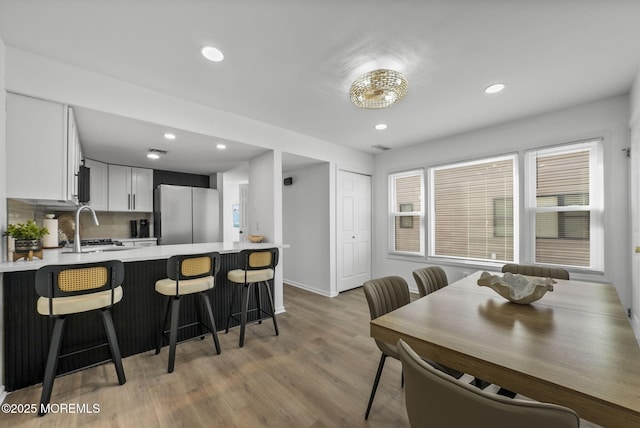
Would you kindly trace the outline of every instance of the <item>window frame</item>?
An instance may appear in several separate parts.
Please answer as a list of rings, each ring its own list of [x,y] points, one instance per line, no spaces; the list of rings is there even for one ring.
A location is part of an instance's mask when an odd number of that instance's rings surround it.
[[[603,138],[593,138],[586,140],[568,143],[555,146],[532,149],[524,151],[524,220],[526,225],[524,235],[524,263],[539,265],[557,266],[573,270],[579,270],[603,273],[605,265],[604,232],[604,157]],[[568,213],[589,212],[590,226],[589,242],[590,250],[590,261],[588,266],[536,262],[536,214],[545,212]],[[539,155],[543,156],[575,153],[583,151],[589,151],[589,205],[550,206],[537,207],[536,185],[537,181],[536,160]]]
[[[465,160],[436,165],[432,166],[428,168],[428,202],[429,206],[428,213],[428,259],[441,261],[441,262],[467,265],[500,266],[507,262],[516,262],[520,256],[520,205],[518,201],[520,200],[520,176],[519,153],[505,153],[469,160]],[[512,247],[514,261],[506,261],[495,259],[485,259],[446,255],[435,255],[435,227],[435,222],[436,218],[435,213],[435,174],[438,170],[464,167],[484,164],[511,159],[513,167],[513,188],[512,192],[513,204],[513,249]],[[493,208],[493,201],[490,207]]]
[[[388,204],[389,243],[388,248],[389,254],[394,255],[414,257],[425,257],[425,251],[426,247],[425,240],[425,206],[425,173],[424,168],[414,168],[407,170],[392,172],[388,174],[389,197]],[[418,211],[414,206],[412,211],[402,211],[402,206],[399,211],[395,211],[396,203],[396,181],[397,179],[417,175],[420,177],[420,206]],[[418,252],[396,250],[396,218],[406,218],[410,220],[413,227],[413,217],[419,217],[419,246],[420,248]]]

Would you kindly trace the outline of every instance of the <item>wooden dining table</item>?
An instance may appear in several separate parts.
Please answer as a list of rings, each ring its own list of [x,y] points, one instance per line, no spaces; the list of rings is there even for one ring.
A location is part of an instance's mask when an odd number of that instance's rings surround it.
[[[495,384],[535,400],[563,405],[573,409],[584,419],[606,427],[640,427],[640,348],[614,286],[610,284],[585,282],[574,280],[555,280],[554,289],[532,304],[522,305],[509,302],[489,288],[476,285],[481,272],[477,272],[370,322],[370,333],[373,338],[394,344],[401,338],[420,355]]]

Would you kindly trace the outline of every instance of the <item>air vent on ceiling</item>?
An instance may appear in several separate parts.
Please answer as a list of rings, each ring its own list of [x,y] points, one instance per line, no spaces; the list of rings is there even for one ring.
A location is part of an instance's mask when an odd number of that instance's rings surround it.
[[[169,151],[152,148],[149,148],[149,153],[156,153],[160,155],[166,155],[168,152]]]
[[[372,145],[371,147],[378,150],[385,151],[390,150],[391,148],[386,146],[380,145]]]

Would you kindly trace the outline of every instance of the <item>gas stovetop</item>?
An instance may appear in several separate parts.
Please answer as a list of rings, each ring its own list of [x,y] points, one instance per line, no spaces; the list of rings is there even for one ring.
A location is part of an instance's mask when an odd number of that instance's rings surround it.
[[[98,239],[81,239],[81,247],[98,246],[123,246],[122,242],[108,238],[102,238]],[[72,246],[74,241],[69,241],[68,246]]]
[[[112,240],[111,238],[103,238],[99,239],[85,239],[81,240],[81,246],[85,246],[106,245],[123,245],[121,242]]]

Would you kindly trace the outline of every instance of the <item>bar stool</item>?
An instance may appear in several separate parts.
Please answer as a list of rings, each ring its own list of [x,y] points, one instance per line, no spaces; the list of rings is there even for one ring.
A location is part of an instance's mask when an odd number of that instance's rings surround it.
[[[38,313],[55,319],[52,337],[45,369],[42,392],[38,414],[43,415],[49,402],[57,370],[59,359],[98,347],[96,347],[61,355],[60,353],[67,317],[76,314],[96,310],[100,310],[108,342],[97,346],[110,346],[111,360],[115,366],[119,384],[124,384],[126,380],[115,330],[110,312],[110,308],[122,299],[123,293],[121,285],[124,279],[124,266],[122,262],[114,260],[105,262],[70,265],[56,265],[44,266],[36,271],[35,280],[36,293],[40,296],[37,301],[37,309]]]
[[[204,254],[188,255],[179,255],[170,257],[167,263],[167,278],[156,281],[155,290],[168,298],[163,328],[159,335],[155,355],[160,353],[163,340],[169,332],[169,349],[168,373],[173,373],[174,367],[178,330],[196,325],[207,330],[212,333],[213,339],[217,354],[221,353],[220,345],[218,339],[212,310],[207,291],[214,287],[215,275],[220,267],[220,253],[213,252]],[[210,326],[204,324],[200,307],[196,301],[197,322],[181,326],[178,325],[181,297],[188,294],[199,294],[201,301],[205,308]],[[170,329],[166,329],[170,317]]]
[[[272,318],[276,336],[279,335],[271,290],[268,282],[274,278],[274,273],[278,260],[278,248],[256,250],[243,250],[238,255],[239,263],[242,268],[229,271],[227,275],[228,280],[235,284],[242,286],[241,311],[237,313],[233,313],[234,304],[239,287],[235,287],[232,297],[226,328],[226,334],[229,330],[231,319],[238,321],[240,325],[239,347],[243,347],[248,312],[258,312],[258,319],[251,322],[262,323],[263,315]],[[261,299],[261,286],[266,290],[271,311],[262,310]],[[255,285],[256,308],[249,310],[249,301],[251,293],[251,288]],[[236,318],[240,314],[240,319]]]

